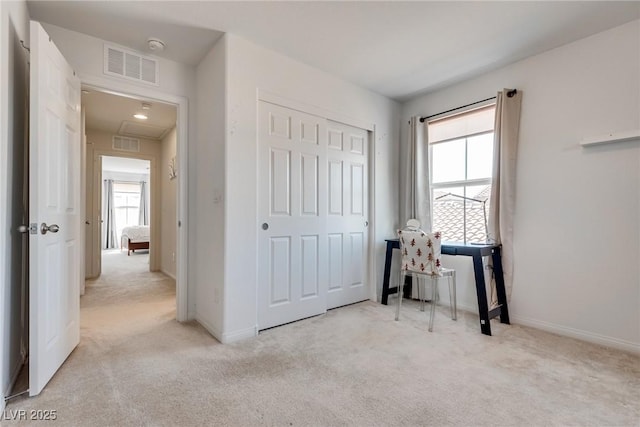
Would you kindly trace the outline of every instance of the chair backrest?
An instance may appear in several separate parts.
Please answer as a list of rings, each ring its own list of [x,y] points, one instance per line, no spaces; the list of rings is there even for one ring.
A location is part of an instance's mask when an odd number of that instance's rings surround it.
[[[401,258],[401,269],[408,271],[435,276],[441,276],[441,232],[426,233],[419,229],[408,228],[396,231],[400,240]]]

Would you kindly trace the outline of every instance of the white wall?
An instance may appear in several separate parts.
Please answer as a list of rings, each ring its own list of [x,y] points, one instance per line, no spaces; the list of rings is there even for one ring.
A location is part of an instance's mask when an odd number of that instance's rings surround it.
[[[640,141],[584,149],[578,145],[581,138],[640,128],[640,20],[630,23],[524,60],[485,75],[413,100],[403,105],[402,124],[414,115],[429,115],[491,96],[503,88],[516,88],[523,92],[518,159],[517,192],[514,245],[515,272],[512,299],[509,307],[512,321],[619,348],[640,352]],[[470,260],[446,258],[459,270],[460,305],[477,310]],[[402,126],[402,143],[407,141],[407,128]]]
[[[386,98],[341,80],[333,76],[256,45],[235,35],[227,34],[227,108],[225,208],[225,238],[224,315],[222,336],[216,336],[224,342],[255,335],[257,323],[257,251],[258,227],[257,204],[257,91],[263,91],[375,125],[375,206],[374,210],[377,254],[376,283],[382,280],[384,238],[392,236],[397,216],[397,158],[399,105]],[[199,195],[211,198],[214,191],[213,186],[203,187],[208,184],[199,180]]]
[[[176,158],[176,136],[176,130],[174,127],[161,142],[160,147],[161,151],[158,180],[160,185],[160,270],[175,279],[176,271],[176,264],[175,260],[176,252],[177,203],[176,199],[177,191],[177,179],[170,179],[168,166],[172,158]]]
[[[187,218],[189,238],[189,252],[194,253],[197,231],[195,224],[196,206],[195,180],[196,174],[194,165],[196,164],[196,116],[195,67],[158,57],[160,73],[159,87],[129,81],[124,79],[103,74],[103,52],[104,40],[45,23],[43,26],[68,61],[78,73],[82,82],[88,82],[102,86],[115,84],[125,92],[137,94],[152,98],[148,93],[158,92],[173,97],[181,97],[187,99],[189,112],[188,123],[188,137],[186,141],[179,139],[178,144],[187,144],[189,168],[183,176],[188,179],[189,199]],[[188,273],[188,318],[195,317],[195,273],[196,269],[195,257],[189,257],[186,268]]]
[[[198,140],[196,158],[197,177],[194,190],[198,196],[195,201],[195,226],[198,230],[196,238],[196,249],[193,253],[196,280],[196,319],[220,340],[223,329],[223,320],[222,301],[224,288],[225,232],[225,200],[222,195],[225,185],[225,147],[226,117],[227,39],[224,35],[201,62],[197,68],[197,106]]]
[[[28,85],[27,64],[28,56],[20,44],[21,39],[29,47],[29,16],[24,0],[14,2],[3,2],[0,6],[0,314],[0,392],[6,396],[22,362],[21,340],[25,339],[28,346],[27,332],[21,325],[21,305],[22,293],[21,274],[22,234],[16,233],[16,227],[24,222],[22,200],[24,164],[25,132],[26,121],[25,110]],[[0,410],[4,409],[4,399],[0,399]]]

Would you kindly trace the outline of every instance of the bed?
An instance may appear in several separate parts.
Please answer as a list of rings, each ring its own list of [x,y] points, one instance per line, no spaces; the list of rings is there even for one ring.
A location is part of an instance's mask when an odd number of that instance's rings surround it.
[[[126,255],[130,256],[130,252],[141,249],[149,250],[150,232],[150,226],[130,226],[123,229],[121,237],[121,248],[127,248],[128,254]]]

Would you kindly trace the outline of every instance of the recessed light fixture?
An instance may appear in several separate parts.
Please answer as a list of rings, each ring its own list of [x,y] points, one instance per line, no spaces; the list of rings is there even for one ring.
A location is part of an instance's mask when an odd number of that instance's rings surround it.
[[[142,103],[142,109],[145,110],[150,110],[151,108],[151,104],[147,103]]]
[[[136,114],[135,113],[133,117],[137,119],[144,120],[148,119],[148,118],[145,114],[139,113]]]
[[[90,92],[90,91],[86,89],[83,89],[81,90],[82,94],[89,94]]]

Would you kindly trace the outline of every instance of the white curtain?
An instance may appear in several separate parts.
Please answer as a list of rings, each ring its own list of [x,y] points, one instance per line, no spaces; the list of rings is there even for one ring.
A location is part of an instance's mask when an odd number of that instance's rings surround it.
[[[409,125],[410,129],[406,153],[401,160],[401,196],[401,228],[405,227],[407,220],[415,218],[420,222],[420,228],[426,232],[432,232],[432,218],[431,201],[429,148],[427,138],[427,124],[420,122],[420,117],[411,117]],[[417,295],[418,280],[413,280],[412,295]],[[423,278],[419,276],[419,281]]]
[[[401,185],[401,225],[402,229],[408,219],[414,218],[420,221],[420,228],[427,232],[431,232],[432,222],[429,159],[429,150],[427,138],[427,124],[420,122],[419,117],[412,117],[410,123],[410,131],[406,155],[402,158],[401,169],[403,171]]]
[[[140,183],[140,192],[139,215],[139,225],[149,225],[149,209],[148,202],[147,189],[146,182],[142,181]]]
[[[495,117],[492,185],[489,218],[489,241],[502,244],[502,261],[507,298],[508,302],[511,297],[513,282],[513,232],[516,189],[516,164],[522,92],[513,90],[505,89],[497,94]],[[492,307],[498,304],[495,289],[495,281],[492,279],[491,300]]]
[[[113,180],[104,180],[103,201],[103,237],[104,235],[103,249],[110,249],[119,247],[116,230],[114,197],[113,184]]]

